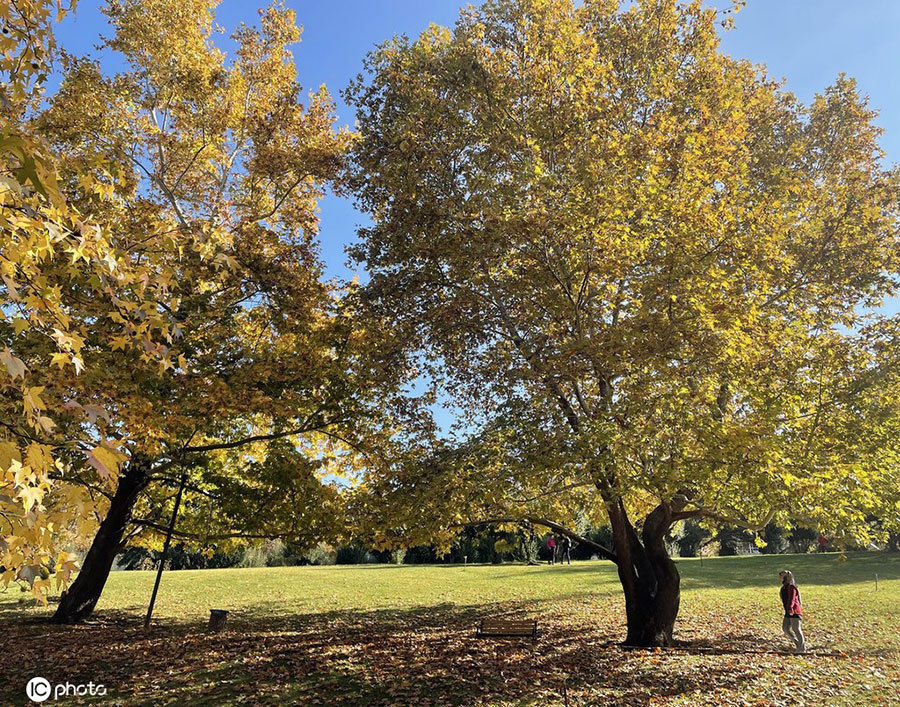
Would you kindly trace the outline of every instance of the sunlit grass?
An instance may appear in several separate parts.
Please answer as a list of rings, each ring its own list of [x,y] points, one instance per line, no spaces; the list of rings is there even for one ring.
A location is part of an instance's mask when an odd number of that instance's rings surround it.
[[[697,704],[827,704],[894,703],[900,678],[900,553],[851,553],[843,560],[837,554],[745,557],[677,560],[683,578],[682,609],[675,631],[683,649],[659,654],[623,651],[614,645],[624,637],[624,603],[613,564],[600,561],[561,566],[481,565],[287,567],[165,572],[157,602],[153,632],[139,628],[153,584],[154,572],[113,572],[92,625],[72,629],[24,623],[53,610],[21,602],[17,591],[0,592],[0,632],[17,645],[30,644],[30,660],[57,676],[95,678],[100,664],[123,702],[170,701],[192,694],[199,682],[219,704],[247,697],[262,703],[303,702],[327,692],[339,703],[426,702],[435,689],[457,704],[561,704],[561,684],[576,704],[645,704],[653,697],[662,703]],[[801,587],[806,616],[803,624],[812,652],[803,658],[787,654],[788,643],[780,634],[779,569],[792,569]],[[472,639],[477,618],[499,612],[537,618],[545,635],[535,644],[483,644]],[[210,607],[230,610],[227,631],[212,638],[204,631]],[[142,678],[131,681],[132,660],[137,653],[148,663]],[[26,664],[7,665],[22,685],[34,671]]]

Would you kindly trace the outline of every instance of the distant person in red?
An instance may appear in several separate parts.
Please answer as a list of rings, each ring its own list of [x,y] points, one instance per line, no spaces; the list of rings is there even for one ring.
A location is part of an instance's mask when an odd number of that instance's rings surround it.
[[[552,534],[548,539],[546,543],[546,547],[550,552],[550,559],[549,564],[554,564],[556,547],[556,542]]]
[[[820,534],[817,540],[818,546],[818,552],[825,552],[829,541],[827,537],[822,534]]]
[[[782,584],[780,594],[785,613],[782,628],[784,633],[795,645],[797,652],[802,653],[806,651],[805,639],[801,629],[802,613],[802,604],[799,590],[790,571],[784,570],[779,573]]]

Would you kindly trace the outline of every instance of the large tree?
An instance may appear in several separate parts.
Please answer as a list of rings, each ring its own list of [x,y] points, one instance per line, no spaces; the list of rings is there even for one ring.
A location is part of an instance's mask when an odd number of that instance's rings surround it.
[[[176,488],[185,477],[189,527],[206,542],[222,536],[287,536],[301,543],[338,532],[340,515],[331,477],[354,468],[360,448],[381,431],[382,384],[402,371],[388,365],[392,347],[375,320],[359,326],[353,286],[324,280],[317,248],[317,202],[326,184],[338,176],[350,135],[334,129],[333,103],[324,88],[303,98],[289,46],[301,36],[292,12],[276,4],[261,12],[260,28],[238,28],[231,59],[212,43],[214,0],[110,0],[104,10],[114,29],[105,46],[125,59],[124,71],[109,76],[92,60],[66,58],[61,85],[42,111],[21,113],[19,121],[52,155],[65,213],[44,202],[31,186],[19,188],[4,201],[0,349],[6,375],[0,405],[2,466],[10,493],[0,498],[12,526],[3,558],[8,583],[23,566],[50,562],[66,538],[55,537],[64,526],[83,536],[94,517],[100,522],[77,576],[60,601],[54,620],[75,622],[91,614],[122,543],[142,529],[159,533]],[[49,232],[33,219],[42,212],[56,219]],[[72,571],[72,558],[65,557],[61,570]],[[40,516],[41,534],[28,533]]]
[[[614,544],[600,553],[616,563],[625,596],[628,644],[669,644],[679,605],[679,576],[663,541],[673,524],[692,517],[753,528],[794,517],[847,534],[866,535],[873,515],[897,522],[896,322],[879,317],[878,308],[898,285],[900,174],[884,167],[873,113],[851,79],[842,76],[805,106],[759,66],[722,54],[716,30],[722,16],[698,3],[646,0],[622,6],[617,0],[494,0],[463,13],[453,30],[432,26],[417,39],[395,38],[374,51],[347,96],[357,110],[360,137],[354,152],[358,202],[373,218],[354,254],[372,272],[366,293],[373,307],[405,330],[412,351],[425,352],[448,396],[470,414],[466,426],[490,422],[475,438],[424,463],[401,464],[369,486],[383,502],[374,517],[385,543],[429,533],[444,540],[454,528],[482,521],[539,522],[567,533],[578,514],[607,516]]]

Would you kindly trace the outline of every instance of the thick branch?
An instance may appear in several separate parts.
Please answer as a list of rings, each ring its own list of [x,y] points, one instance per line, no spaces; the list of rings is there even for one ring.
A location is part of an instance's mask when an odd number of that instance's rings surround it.
[[[263,534],[255,533],[243,533],[239,532],[214,535],[210,535],[172,530],[172,535],[185,539],[192,540],[204,540],[204,541],[242,538],[249,539],[272,539],[286,536],[288,532]],[[164,533],[168,532],[168,526],[162,525],[146,519],[132,519],[131,523],[138,526],[149,528]]]
[[[548,519],[528,516],[519,518],[495,518],[459,524],[463,527],[475,527],[485,525],[496,525],[512,523],[518,524],[529,523],[533,525],[541,525],[570,538],[578,543],[594,549],[600,556],[615,563],[619,561],[612,550],[577,533],[554,521]]]
[[[185,447],[178,451],[182,454],[197,453],[219,450],[231,449],[243,446],[260,441],[269,441],[303,433],[322,430],[335,421],[329,421],[316,426],[303,426],[289,430],[273,433],[260,435],[256,435],[228,442],[214,443],[203,445]]]
[[[727,516],[699,506],[694,509],[677,515],[685,517],[691,517],[702,516],[729,526],[743,528],[750,531],[757,531],[762,529],[771,522],[775,514],[775,510],[771,510],[760,523],[753,523],[742,516]],[[692,515],[684,515],[689,512]]]

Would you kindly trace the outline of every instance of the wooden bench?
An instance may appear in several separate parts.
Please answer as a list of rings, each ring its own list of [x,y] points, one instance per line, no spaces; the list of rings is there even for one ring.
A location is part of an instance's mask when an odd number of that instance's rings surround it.
[[[482,619],[476,631],[476,638],[491,638],[506,637],[529,638],[536,639],[539,633],[538,629],[537,620],[524,620],[493,618]]]

